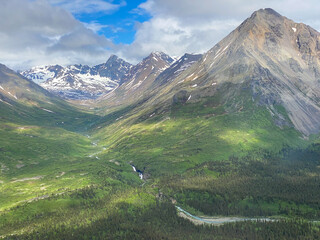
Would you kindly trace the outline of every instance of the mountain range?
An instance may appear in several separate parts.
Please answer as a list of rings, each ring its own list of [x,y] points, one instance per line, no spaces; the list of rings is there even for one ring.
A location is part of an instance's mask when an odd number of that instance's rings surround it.
[[[107,62],[93,67],[83,65],[35,67],[20,74],[0,65],[0,190],[4,193],[0,198],[0,238],[15,239],[103,239],[107,238],[132,239],[138,238],[149,239],[234,239],[315,239],[319,236],[320,196],[319,188],[320,130],[320,33],[303,23],[297,23],[281,15],[271,8],[257,10],[239,26],[204,54],[186,54],[176,60],[161,52],[153,52],[135,66],[115,56],[111,56]],[[236,216],[255,220],[227,224],[223,226],[212,224],[205,227],[192,224],[199,223],[192,215],[223,216],[227,219]],[[255,221],[260,217],[267,221]]]
[[[319,33],[310,27],[303,24],[296,23],[280,15],[271,9],[267,9],[256,12],[229,35],[206,53],[199,62],[200,55],[186,55],[175,61],[166,54],[157,52],[153,53],[134,66],[113,55],[106,63],[91,67],[84,65],[73,65],[64,68],[58,65],[43,67],[36,67],[20,74],[36,82],[49,91],[66,99],[95,99],[102,96],[99,100],[110,106],[134,102],[168,85],[173,89],[177,88],[176,84],[186,91],[185,100],[191,96],[193,102],[206,91],[212,88],[218,88],[221,84],[228,82],[234,85],[246,85],[251,92],[253,100],[267,107],[274,118],[277,125],[281,126],[293,124],[298,130],[307,135],[319,132],[320,124],[318,120],[320,116],[319,99],[320,95],[319,84],[320,71],[319,66]],[[291,121],[286,121],[283,115],[275,109],[273,105],[280,105],[284,107]],[[240,103],[232,103],[240,108]]]
[[[47,90],[65,99],[74,100],[95,99],[102,95],[107,93],[117,88],[125,82],[128,81],[136,75],[141,75],[141,71],[144,71],[148,68],[149,64],[158,69],[152,74],[156,75],[158,74],[170,65],[174,60],[164,53],[158,53],[156,52],[151,54],[140,63],[135,66],[128,63],[114,55],[109,58],[106,63],[101,64],[91,67],[84,65],[72,65],[65,67],[58,65],[33,67],[32,69],[20,72],[25,77],[35,82]]]
[[[132,67],[132,65],[119,58],[114,55],[112,55],[106,63],[101,64],[91,67],[84,65],[72,65],[64,67],[57,65],[37,67],[21,72],[21,74],[27,78],[32,80],[47,90],[65,99],[94,99],[118,87],[122,82],[122,80]]]

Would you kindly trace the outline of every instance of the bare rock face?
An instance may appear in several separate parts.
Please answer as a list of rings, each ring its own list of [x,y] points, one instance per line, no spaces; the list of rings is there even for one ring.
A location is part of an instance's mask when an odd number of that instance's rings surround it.
[[[279,104],[284,107],[291,121],[286,123],[284,119],[276,118],[275,122],[279,125],[292,124],[298,130],[305,135],[320,133],[320,34],[309,26],[301,23],[296,23],[282,16],[271,9],[262,9],[255,12],[236,29],[206,53],[200,60],[174,80],[177,90],[186,89],[195,92],[210,88],[218,88],[226,83],[231,83],[241,89],[249,86],[253,101],[270,109]],[[226,102],[233,98],[232,94],[226,94],[225,100]]]

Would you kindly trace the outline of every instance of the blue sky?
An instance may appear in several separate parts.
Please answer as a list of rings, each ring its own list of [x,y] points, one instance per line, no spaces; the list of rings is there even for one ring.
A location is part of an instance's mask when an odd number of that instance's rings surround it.
[[[84,23],[89,24],[86,26],[91,27],[99,34],[105,35],[107,38],[111,39],[116,44],[122,43],[129,44],[133,42],[135,37],[136,29],[136,25],[144,22],[150,20],[151,16],[147,12],[142,13],[141,11],[137,12],[136,10],[140,4],[147,1],[137,0],[131,0],[127,1],[119,0],[114,1],[105,1],[117,6],[114,10],[106,11],[96,11],[91,13],[81,12],[74,12],[73,14],[75,18]],[[63,8],[63,3],[59,5]]]
[[[259,9],[268,7],[272,8],[281,14],[297,22],[303,22],[320,31],[320,5],[318,0],[182,0],[0,0],[0,16],[6,21],[0,21],[0,62],[16,70],[23,70],[34,66],[56,64],[64,65],[77,64],[87,64],[91,66],[105,62],[112,53],[134,64],[140,61],[153,51],[162,51],[173,57],[178,57],[186,53],[203,53],[207,51],[233,30],[255,11]]]

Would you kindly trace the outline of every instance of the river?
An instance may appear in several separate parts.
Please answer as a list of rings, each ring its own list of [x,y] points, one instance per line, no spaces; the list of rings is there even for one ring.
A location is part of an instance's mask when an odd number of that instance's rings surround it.
[[[191,221],[195,224],[201,224],[205,223],[215,225],[221,225],[227,223],[243,221],[277,221],[277,219],[265,218],[254,218],[234,217],[199,217],[195,216],[178,206],[176,206],[177,209],[180,214],[179,215]]]

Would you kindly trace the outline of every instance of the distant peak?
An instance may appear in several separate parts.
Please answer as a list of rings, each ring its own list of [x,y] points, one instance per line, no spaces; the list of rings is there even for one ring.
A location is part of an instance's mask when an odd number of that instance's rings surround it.
[[[116,55],[112,54],[109,58],[105,64],[115,64],[113,63],[118,64],[119,64],[132,65]]]
[[[159,51],[155,51],[153,52],[148,56],[154,57],[155,56],[157,57],[168,56],[164,53]]]
[[[282,17],[280,14],[271,8],[266,8],[258,10],[258,12],[262,12],[266,14],[276,15],[274,16]]]
[[[163,60],[169,63],[170,64],[174,61],[170,56],[163,52],[157,51],[152,52],[149,56],[144,59],[144,60],[149,59],[150,59],[154,58]]]
[[[283,16],[274,10],[270,8],[264,8],[262,9],[261,9],[257,11],[256,11],[252,14],[251,19],[253,19],[257,17],[262,18],[268,19],[271,18],[283,18]]]
[[[115,61],[121,58],[119,58],[119,57],[113,54],[109,57],[108,61]]]

